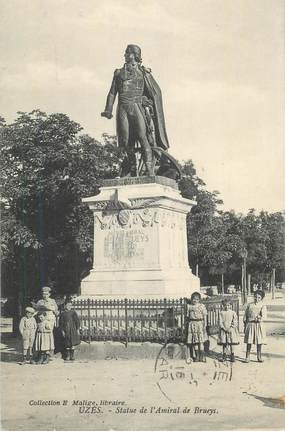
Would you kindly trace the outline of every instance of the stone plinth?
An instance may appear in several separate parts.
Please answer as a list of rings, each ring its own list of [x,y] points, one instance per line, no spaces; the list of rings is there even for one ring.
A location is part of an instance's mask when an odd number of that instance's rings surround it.
[[[192,291],[199,290],[199,279],[191,273],[188,263],[187,238],[186,231],[186,216],[195,202],[181,197],[174,180],[162,177],[140,177],[105,181],[99,195],[83,199],[94,213],[94,265],[90,274],[81,283],[81,295],[116,298],[124,297],[133,298],[149,298],[189,296]]]

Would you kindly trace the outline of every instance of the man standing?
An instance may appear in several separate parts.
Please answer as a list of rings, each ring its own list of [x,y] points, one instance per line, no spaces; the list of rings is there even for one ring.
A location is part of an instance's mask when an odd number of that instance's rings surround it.
[[[114,102],[118,92],[117,127],[118,143],[120,147],[124,148],[129,156],[133,153],[136,141],[140,144],[146,169],[146,175],[154,175],[154,170],[151,146],[158,146],[167,151],[169,146],[166,132],[162,102],[161,92],[159,86],[151,75],[150,70],[141,65],[141,49],[136,45],[128,45],[125,54],[125,63],[123,67],[115,70],[111,88],[108,94],[105,110],[100,115],[111,120]]]

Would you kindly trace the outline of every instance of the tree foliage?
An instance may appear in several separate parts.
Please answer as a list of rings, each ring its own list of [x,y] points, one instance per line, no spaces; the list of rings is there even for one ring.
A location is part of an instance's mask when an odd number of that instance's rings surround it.
[[[80,283],[82,272],[86,272],[90,266],[93,222],[88,207],[81,202],[82,197],[98,194],[99,179],[117,176],[121,156],[119,150],[110,142],[103,144],[82,133],[82,127],[63,114],[48,114],[38,111],[27,113],[20,113],[14,123],[7,125],[2,121],[1,134],[1,151],[2,217],[2,240],[1,244],[3,259],[4,293],[9,294],[20,291],[26,296],[37,292],[40,286],[49,283],[56,287],[57,292],[76,291]]]
[[[217,276],[224,274],[228,283],[240,283],[241,275],[241,267],[244,250],[247,254],[247,268],[254,282],[261,282],[268,277],[273,268],[277,269],[277,278],[281,281],[284,270],[285,249],[284,244],[285,233],[284,214],[280,213],[270,213],[262,211],[258,215],[255,210],[251,209],[245,215],[229,211],[221,211],[220,206],[223,202],[219,196],[219,192],[206,190],[204,181],[198,177],[192,160],[182,163],[183,178],[180,185],[181,194],[187,198],[193,199],[198,203],[192,209],[187,218],[187,227],[189,258],[189,262],[194,273],[198,270],[198,274],[201,278],[203,284],[217,284]]]

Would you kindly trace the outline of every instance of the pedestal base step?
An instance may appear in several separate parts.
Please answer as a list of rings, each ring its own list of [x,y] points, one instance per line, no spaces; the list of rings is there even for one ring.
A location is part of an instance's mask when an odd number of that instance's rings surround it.
[[[122,343],[109,341],[106,342],[94,341],[89,344],[85,342],[81,342],[80,346],[76,347],[76,359],[81,360],[110,360],[123,359],[127,360],[134,359],[146,359],[155,360],[159,355],[163,346],[162,344],[146,342],[140,343],[131,342],[127,347]],[[186,359],[186,346],[183,344],[173,344],[167,344],[168,354],[176,359]]]
[[[92,271],[89,276],[84,279],[81,284],[81,295],[86,296],[118,298],[136,298],[140,299],[155,298],[171,298],[190,297],[192,292],[200,290],[200,285],[199,278],[193,275],[189,269],[182,269],[178,271],[163,271],[159,270],[139,271],[116,271],[112,272],[96,271]]]

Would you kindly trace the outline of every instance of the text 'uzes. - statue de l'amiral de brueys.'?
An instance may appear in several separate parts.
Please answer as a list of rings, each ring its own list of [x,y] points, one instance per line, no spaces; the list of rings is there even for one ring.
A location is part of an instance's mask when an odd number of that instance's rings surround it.
[[[169,144],[165,124],[161,91],[150,70],[142,66],[141,49],[136,45],[128,45],[124,55],[125,59],[125,63],[123,67],[115,70],[113,79],[110,90],[108,94],[105,110],[100,114],[104,117],[111,119],[115,99],[118,93],[117,122],[117,129],[118,145],[125,150],[126,155],[121,166],[120,176],[140,176],[145,175],[149,176],[158,175],[166,176],[178,180],[181,175],[179,166],[176,161],[168,152]]]

